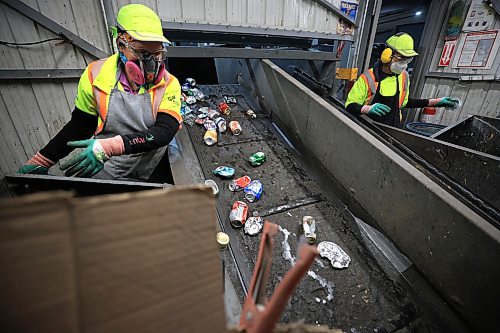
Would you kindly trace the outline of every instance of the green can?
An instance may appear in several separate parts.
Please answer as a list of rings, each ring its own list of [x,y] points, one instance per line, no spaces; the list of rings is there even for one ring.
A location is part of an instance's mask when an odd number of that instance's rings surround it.
[[[265,153],[261,152],[256,152],[249,157],[249,161],[251,165],[255,166],[259,166],[265,162],[266,161],[266,157]]]

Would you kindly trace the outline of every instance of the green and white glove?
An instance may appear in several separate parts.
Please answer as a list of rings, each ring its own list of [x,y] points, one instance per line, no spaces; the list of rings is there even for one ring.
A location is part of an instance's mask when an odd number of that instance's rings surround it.
[[[372,115],[383,116],[389,113],[390,113],[391,109],[390,107],[384,104],[380,103],[376,103],[372,105],[366,105],[362,107],[361,112],[364,114]]]
[[[80,154],[72,158],[61,165],[61,170],[65,170],[65,176],[91,177],[99,172],[104,168],[104,164],[110,157],[123,154],[124,150],[124,145],[121,136],[114,136],[116,137],[105,139],[92,139],[77,141],[71,141],[67,143],[68,146],[76,148],[85,148]]]
[[[33,156],[16,172],[22,174],[32,174],[47,175],[49,168],[55,164],[55,163],[44,156],[39,152],[38,152]]]
[[[430,99],[429,102],[429,106],[443,107],[448,108],[454,109],[458,107],[460,100],[456,98],[448,97],[441,97],[443,98]]]

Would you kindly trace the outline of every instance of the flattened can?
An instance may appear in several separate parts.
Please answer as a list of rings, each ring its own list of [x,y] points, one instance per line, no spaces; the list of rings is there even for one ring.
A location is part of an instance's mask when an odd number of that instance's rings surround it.
[[[186,84],[191,88],[195,87],[196,85],[196,80],[192,78],[187,78],[186,80]]]
[[[308,243],[313,244],[315,243],[316,239],[316,235],[315,233],[316,229],[316,225],[314,217],[310,216],[304,216],[303,219],[302,224],[304,235]]]
[[[217,143],[217,131],[215,130],[207,130],[204,136],[204,142],[209,146],[211,146]]]
[[[231,121],[229,124],[230,129],[233,134],[236,135],[240,135],[242,131],[241,127],[238,121]]]
[[[204,126],[206,129],[207,130],[216,130],[217,128],[216,124],[215,123],[215,122],[209,119],[204,122]]]
[[[249,161],[252,166],[259,166],[263,164],[266,160],[267,157],[266,157],[265,153],[261,152],[256,152],[249,157]]]
[[[209,118],[212,119],[217,118],[221,115],[220,114],[217,110],[212,109],[208,109],[208,112],[207,113]]]
[[[186,83],[182,85],[181,88],[183,92],[187,92],[190,88],[190,85]]]
[[[228,104],[237,104],[237,102],[236,97],[232,96],[224,96],[223,99],[224,97],[224,102]]]
[[[238,228],[242,227],[245,223],[247,217],[248,211],[248,205],[244,202],[240,201],[236,201],[232,206],[232,209],[230,213],[230,222],[233,227]]]
[[[249,217],[246,221],[244,227],[244,232],[250,235],[255,235],[259,233],[262,229],[263,225],[263,221],[261,217],[257,216],[258,217]]]
[[[222,114],[227,115],[229,115],[231,110],[228,104],[224,102],[222,102],[218,104],[218,108]]]
[[[194,122],[199,125],[204,125],[205,122],[207,118],[201,118],[197,117]]]
[[[263,185],[260,180],[253,180],[249,185],[244,188],[245,196],[246,199],[251,202],[257,201],[261,197],[263,190]]]
[[[229,184],[229,189],[234,192],[234,191],[238,191],[243,189],[251,183],[251,178],[248,176],[243,176],[231,181]]]
[[[214,174],[220,177],[225,178],[229,178],[233,176],[235,171],[235,169],[227,166],[220,166],[213,170],[213,172]]]
[[[217,185],[214,180],[210,179],[206,179],[204,183],[205,185],[211,187],[213,192],[214,196],[218,196],[219,192],[219,189]]]
[[[227,128],[226,121],[224,118],[220,117],[219,117],[214,120],[214,121],[217,126],[218,131],[221,133],[222,133],[226,132]]]

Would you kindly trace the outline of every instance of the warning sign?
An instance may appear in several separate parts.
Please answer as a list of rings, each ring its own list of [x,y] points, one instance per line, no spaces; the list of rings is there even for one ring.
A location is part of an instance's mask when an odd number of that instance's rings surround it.
[[[449,66],[454,54],[456,46],[456,40],[450,40],[445,42],[440,59],[439,64],[440,67],[445,67]]]
[[[452,68],[467,68],[490,69],[498,52],[500,44],[499,32],[498,28],[493,30],[476,32],[463,33],[457,46],[458,52],[457,56],[453,59]]]

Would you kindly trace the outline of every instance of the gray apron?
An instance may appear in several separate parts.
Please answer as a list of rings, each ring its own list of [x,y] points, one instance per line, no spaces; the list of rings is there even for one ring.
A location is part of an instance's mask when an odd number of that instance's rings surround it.
[[[113,137],[117,135],[123,135],[146,131],[155,124],[156,117],[153,113],[151,101],[151,97],[147,92],[142,94],[135,95],[130,93],[118,90],[116,85],[110,95],[107,115],[104,124],[103,130],[94,137],[97,139],[103,139]],[[148,179],[166,151],[166,146],[152,151],[142,153],[116,156],[112,156],[108,161],[104,163],[104,169],[91,178],[137,181],[147,181]]]

